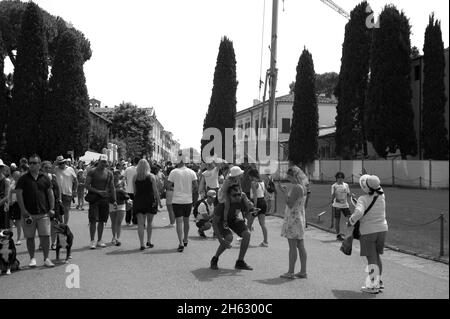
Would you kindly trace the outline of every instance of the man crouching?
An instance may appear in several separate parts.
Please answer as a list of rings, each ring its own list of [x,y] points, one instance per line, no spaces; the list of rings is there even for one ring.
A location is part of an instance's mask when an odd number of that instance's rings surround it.
[[[242,212],[247,212],[252,210],[253,206],[241,189],[238,185],[234,185],[227,190],[227,194],[230,201],[230,207],[227,221],[223,220],[225,204],[220,202],[214,209],[213,225],[214,231],[217,235],[220,245],[215,255],[211,260],[210,268],[214,270],[218,270],[218,260],[221,254],[227,249],[232,248],[231,244],[233,240],[233,236],[231,230],[239,236],[243,238],[240,247],[239,257],[235,265],[235,269],[248,270],[253,270],[244,260],[249,244],[251,235],[242,216]]]

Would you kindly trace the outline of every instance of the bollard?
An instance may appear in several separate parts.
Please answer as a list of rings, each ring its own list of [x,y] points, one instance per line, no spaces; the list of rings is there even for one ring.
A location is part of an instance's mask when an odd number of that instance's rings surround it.
[[[444,255],[444,214],[441,214],[440,221],[440,257],[443,257]]]

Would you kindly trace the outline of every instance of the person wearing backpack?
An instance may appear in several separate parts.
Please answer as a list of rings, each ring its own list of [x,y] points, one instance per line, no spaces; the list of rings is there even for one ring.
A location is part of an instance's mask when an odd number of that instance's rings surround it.
[[[276,206],[275,204],[276,190],[275,184],[271,175],[269,174],[268,174],[265,180],[265,185],[267,193],[267,200],[266,198],[267,206],[267,215],[273,215],[275,214]]]
[[[363,175],[360,179],[360,185],[362,190],[367,194],[360,196],[354,209],[354,213],[350,216],[348,226],[354,226],[359,220],[360,246],[360,255],[367,258],[369,271],[371,274],[365,284],[360,290],[364,293],[377,294],[385,288],[382,279],[382,262],[380,257],[383,253],[388,226],[386,219],[386,211],[385,196],[380,184],[380,180],[377,176],[371,175]]]
[[[194,215],[196,218],[196,225],[198,228],[198,232],[201,238],[206,238],[205,231],[210,229],[212,226],[211,220],[214,209],[214,204],[216,197],[216,192],[213,190],[209,190],[206,197],[197,203],[194,208]]]

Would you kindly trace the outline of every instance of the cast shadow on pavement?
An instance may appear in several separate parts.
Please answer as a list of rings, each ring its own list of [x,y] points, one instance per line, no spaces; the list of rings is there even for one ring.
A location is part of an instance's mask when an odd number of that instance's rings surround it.
[[[217,240],[217,238],[209,237],[203,238],[199,236],[189,236],[188,239],[194,241],[213,241]]]
[[[170,254],[175,253],[179,254],[179,251],[178,253],[177,248],[173,248],[175,249],[158,249],[160,250],[149,249],[145,254],[151,255],[166,254]]]
[[[198,280],[203,282],[208,281],[213,281],[213,279],[216,279],[221,277],[238,276],[241,272],[240,270],[232,269],[225,269],[213,270],[209,268],[202,268],[195,270],[191,271],[191,272],[197,279]]]
[[[89,250],[91,250],[89,246],[87,246],[83,247],[74,249],[71,250],[72,255],[74,253],[81,252]],[[28,255],[28,251],[26,249],[25,251],[17,252],[16,255],[19,256],[24,255]],[[60,253],[60,258],[65,257],[65,252],[67,251],[63,248],[61,248]],[[35,255],[43,254],[42,253],[43,251],[41,250],[36,249],[35,251]],[[49,255],[51,259],[53,254],[54,255],[57,253],[53,250],[50,250],[50,251]]]
[[[280,285],[285,284],[296,280],[291,280],[278,277],[274,277],[276,278],[263,279],[257,280],[254,281],[256,282],[267,285]]]
[[[376,295],[372,294],[368,294],[356,291],[344,290],[332,290],[332,292],[337,299],[372,299],[376,298]]]
[[[143,252],[138,248],[137,249],[129,250],[122,250],[122,249],[111,251],[106,253],[106,255],[125,255],[141,253]]]

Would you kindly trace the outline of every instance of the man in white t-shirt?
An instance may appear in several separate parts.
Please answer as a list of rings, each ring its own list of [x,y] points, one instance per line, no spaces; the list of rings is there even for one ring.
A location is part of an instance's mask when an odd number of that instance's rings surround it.
[[[131,200],[134,200],[134,185],[133,181],[137,173],[136,170],[137,165],[139,161],[139,157],[138,159],[137,157],[132,160],[132,164],[130,167],[126,168],[123,174],[125,178],[126,183],[125,188],[126,193],[127,193]],[[131,222],[135,225],[137,224],[137,220],[134,216],[132,219],[133,214],[132,213],[132,207],[131,207],[126,211],[126,215],[125,219],[127,226],[130,226]]]
[[[198,228],[198,232],[201,238],[206,238],[205,231],[210,229],[212,226],[211,220],[214,212],[214,204],[216,197],[216,191],[210,189],[207,193],[207,197],[201,201],[197,208],[198,214],[196,218],[196,225]]]
[[[338,172],[335,176],[337,182],[333,184],[331,188],[332,202],[332,211],[333,209],[332,223],[334,217],[337,240],[342,241],[343,237],[340,233],[340,222],[341,214],[343,214],[346,219],[351,215],[349,207],[349,201],[351,201],[351,194],[350,189],[348,184],[344,182],[345,176],[343,172]]]
[[[61,192],[61,199],[64,209],[64,216],[63,221],[67,226],[69,219],[69,212],[72,200],[77,191],[78,185],[77,176],[73,168],[67,165],[66,166],[67,160],[62,157],[64,156],[58,156],[55,161],[58,167],[55,170],[56,179]]]
[[[179,155],[180,156],[178,168],[172,170],[167,181],[173,184],[173,191],[172,204],[174,213],[176,220],[176,229],[179,241],[178,251],[183,253],[184,247],[188,246],[189,218],[192,210],[193,198],[193,192],[198,190],[197,176],[194,171],[186,167],[180,153]],[[184,238],[183,235],[183,225],[184,227]]]

